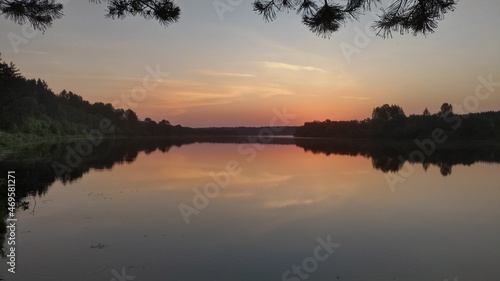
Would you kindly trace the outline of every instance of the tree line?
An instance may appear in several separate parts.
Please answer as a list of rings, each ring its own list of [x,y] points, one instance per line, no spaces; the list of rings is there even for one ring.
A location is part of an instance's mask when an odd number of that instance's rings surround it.
[[[13,63],[8,64],[0,58],[0,131],[15,134],[24,134],[47,137],[54,136],[69,136],[82,135],[83,131],[98,128],[101,120],[108,118],[116,129],[111,135],[116,136],[124,136],[128,137],[141,136],[158,136],[209,135],[224,135],[233,134],[234,132],[220,128],[197,129],[170,124],[168,120],[155,121],[150,118],[139,119],[136,113],[130,109],[115,108],[109,103],[96,102],[91,103],[71,91],[64,90],[57,94],[52,91],[46,82],[40,79],[28,79],[21,75]]]
[[[155,121],[150,118],[140,119],[132,109],[115,108],[112,104],[99,102],[91,103],[71,91],[62,90],[58,95],[52,91],[46,82],[40,79],[28,79],[21,75],[14,64],[5,62],[0,58],[0,131],[15,134],[24,134],[47,137],[54,136],[70,136],[81,135],[84,131],[99,127],[100,120],[109,119],[116,129],[111,135],[115,136],[134,137],[138,136],[157,137],[184,136],[216,136],[255,135],[260,128],[243,127],[223,128],[192,128],[169,124],[168,120]],[[443,103],[439,112],[431,114],[427,108],[419,115],[406,116],[401,106],[385,104],[374,109],[370,118],[364,120],[336,121],[332,120],[307,122],[302,126],[284,128],[282,134],[293,134],[297,137],[358,138],[376,138],[411,139],[432,137],[432,133],[436,128],[443,129],[449,139],[489,139],[500,138],[500,111],[463,114],[454,114],[452,105]]]
[[[330,121],[332,120],[307,122],[302,126],[297,128],[294,136],[298,137],[351,138],[372,138],[395,139],[406,139],[431,138],[434,130],[439,129],[443,130],[448,139],[500,139],[500,111],[493,111],[477,113],[461,114],[457,114],[453,113],[453,106],[447,103],[443,103],[438,113],[431,114],[427,108],[420,115],[416,114],[406,116],[403,110],[400,106],[387,104],[377,107],[373,110],[371,118],[363,120],[339,121]]]

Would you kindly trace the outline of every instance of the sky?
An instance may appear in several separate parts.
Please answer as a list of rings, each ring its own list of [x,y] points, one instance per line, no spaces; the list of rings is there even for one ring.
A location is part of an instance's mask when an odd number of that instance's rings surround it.
[[[4,60],[14,62],[26,77],[46,80],[54,93],[67,89],[92,102],[100,101],[136,111],[141,119],[148,117],[158,121],[165,119],[174,124],[195,127],[228,126],[267,126],[279,110],[296,116],[286,125],[301,125],[306,121],[364,119],[370,117],[373,108],[387,103],[400,105],[407,114],[421,114],[426,107],[434,114],[444,102],[475,111],[500,110],[500,87],[485,87],[480,81],[500,81],[500,16],[500,0],[459,1],[456,11],[448,14],[433,34],[416,36],[393,34],[393,38],[385,39],[374,35],[371,28],[377,9],[362,16],[359,22],[350,22],[328,39],[319,37],[308,30],[295,13],[279,13],[276,21],[268,23],[253,11],[249,0],[175,0],[181,9],[180,21],[167,27],[162,26],[156,21],[132,16],[119,21],[106,18],[106,5],[79,0],[63,0],[65,16],[44,32],[33,32],[29,27],[19,25],[0,17],[0,51]],[[215,8],[216,4],[231,8],[223,12]],[[480,86],[482,99],[473,96]]]

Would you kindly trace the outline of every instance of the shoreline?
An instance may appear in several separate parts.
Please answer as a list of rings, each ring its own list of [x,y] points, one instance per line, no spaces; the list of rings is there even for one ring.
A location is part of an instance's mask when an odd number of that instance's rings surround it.
[[[53,135],[45,136],[41,136],[26,134],[13,134],[0,131],[0,162],[6,156],[19,151],[27,147],[45,144],[49,144],[71,142],[87,139],[86,135],[61,136]],[[368,143],[391,144],[406,145],[410,144],[415,145],[415,139],[401,139],[379,138],[342,138],[320,137],[310,137],[287,135],[276,135],[274,136],[264,136],[267,138],[295,141],[325,141],[335,143],[335,142]],[[148,139],[183,140],[187,140],[199,142],[221,139],[245,139],[252,138],[257,142],[259,136],[253,135],[179,135],[175,136],[107,136],[103,137],[104,140],[123,139],[133,140]],[[438,146],[445,147],[468,144],[475,145],[491,145],[500,146],[500,139],[449,139]]]

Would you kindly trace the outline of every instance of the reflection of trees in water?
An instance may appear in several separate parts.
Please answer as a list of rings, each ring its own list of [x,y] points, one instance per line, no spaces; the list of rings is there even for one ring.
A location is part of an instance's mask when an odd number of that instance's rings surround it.
[[[500,163],[500,147],[494,143],[479,144],[463,143],[455,143],[443,145],[439,147],[432,153],[422,159],[418,159],[418,157],[412,157],[412,152],[419,149],[415,144],[407,142],[395,142],[351,140],[305,139],[296,139],[297,146],[301,147],[306,151],[316,154],[321,153],[327,155],[343,155],[362,156],[367,158],[371,158],[373,167],[386,173],[391,172],[397,172],[402,169],[405,162],[414,163],[421,163],[426,172],[430,165],[437,166],[443,176],[447,176],[451,174],[453,165],[471,165],[478,162],[493,163]]]
[[[371,158],[373,167],[386,173],[391,172],[396,172],[400,170],[402,168],[403,164],[399,159],[393,157],[387,156],[383,156],[381,157],[375,157]]]
[[[6,160],[0,163],[0,187],[2,191],[0,195],[0,203],[2,210],[6,210],[7,197],[6,176],[8,170],[16,170],[16,198],[19,204],[28,196],[43,196],[47,190],[56,180],[60,180],[63,184],[71,183],[81,178],[92,169],[97,170],[111,170],[114,165],[120,165],[134,162],[141,151],[148,154],[158,150],[166,154],[172,146],[180,146],[197,142],[220,143],[230,143],[255,142],[255,138],[251,141],[247,138],[228,138],[222,137],[212,138],[152,139],[115,139],[103,141],[100,145],[94,146],[91,154],[82,158],[82,162],[68,173],[58,176],[52,167],[54,161],[65,163],[67,143],[61,144],[42,145],[23,151],[11,160]],[[373,167],[386,173],[400,171],[405,162],[416,163],[421,163],[426,171],[431,164],[439,167],[443,176],[451,175],[453,165],[471,165],[477,162],[500,163],[500,147],[494,144],[473,146],[469,145],[449,145],[438,149],[420,162],[410,159],[411,152],[418,148],[410,143],[398,143],[352,140],[303,139],[283,138],[274,138],[270,144],[277,145],[295,145],[315,154],[360,156],[371,158]],[[0,213],[4,219],[0,228],[0,236],[5,239],[5,212]]]
[[[443,176],[446,176],[451,174],[452,170],[452,166],[447,163],[439,163],[437,164],[440,168],[440,171]]]
[[[140,153],[150,154],[157,150],[166,153],[174,146],[179,147],[183,145],[190,144],[197,142],[203,142],[222,143],[220,142],[240,143],[241,139],[226,138],[222,137],[198,138],[192,138],[186,137],[182,138],[147,138],[125,139],[109,139],[104,141],[98,145],[92,147],[92,152],[87,156],[83,156],[80,164],[59,176],[51,165],[56,162],[66,165],[67,146],[75,147],[74,143],[41,144],[35,147],[28,147],[17,154],[0,162],[0,185],[3,191],[7,191],[5,177],[8,170],[12,170],[16,171],[16,195],[19,202],[28,196],[43,196],[47,191],[48,187],[52,185],[56,180],[60,180],[64,184],[72,183],[82,177],[92,169],[97,170],[111,170],[114,165],[120,165],[134,162]],[[7,193],[2,191],[1,196],[2,202],[6,202]]]
[[[41,145],[27,149],[9,161],[7,160],[0,163],[0,185],[7,181],[1,177],[5,177],[7,170],[16,170],[17,199],[30,195],[41,196],[45,194],[49,186],[59,179],[65,184],[70,183],[80,178],[92,169],[99,170],[111,170],[113,166],[134,162],[140,152],[148,154],[158,150],[164,153],[168,152],[172,146],[180,146],[197,142],[222,143],[233,143],[250,142],[246,138],[218,138],[194,138],[164,139],[157,138],[129,139],[114,139],[103,141],[100,145],[94,146],[91,154],[82,158],[82,162],[70,171],[58,177],[52,166],[53,161],[65,164],[67,143],[61,144]],[[500,163],[500,146],[493,144],[480,145],[462,144],[454,144],[441,147],[431,154],[423,159],[412,159],[409,155],[418,148],[411,143],[386,142],[378,141],[315,139],[276,138],[270,143],[277,145],[295,145],[315,154],[360,156],[371,158],[373,167],[384,172],[396,172],[403,168],[404,162],[421,163],[426,171],[431,164],[439,167],[443,176],[451,175],[453,165],[471,165],[477,162]],[[2,199],[5,199],[6,194],[2,194]]]
[[[70,183],[80,178],[92,169],[97,170],[108,170],[112,169],[114,165],[119,165],[135,161],[138,155],[142,151],[149,154],[157,150],[167,153],[172,146],[179,146],[190,142],[186,140],[179,141],[160,139],[136,139],[130,140],[115,139],[104,141],[98,145],[93,147],[90,155],[82,157],[81,163],[70,171],[58,176],[51,164],[57,162],[66,165],[66,147],[73,145],[67,143],[61,144],[41,145],[24,150],[14,157],[15,159],[5,161],[0,164],[0,170],[3,172],[9,170],[16,170],[17,194],[20,197],[25,197],[29,195],[36,195],[40,196],[45,194],[49,186],[53,184],[56,180],[60,180],[64,184]]]
[[[148,154],[158,150],[165,153],[173,146],[181,146],[182,144],[193,143],[189,140],[143,139],[123,140],[117,139],[112,140],[107,140],[98,145],[93,147],[90,155],[83,157],[81,163],[69,172],[58,177],[51,164],[55,161],[65,164],[66,148],[70,144],[66,143],[62,144],[38,145],[40,146],[27,148],[9,159],[0,162],[0,187],[2,191],[0,194],[0,216],[3,218],[0,226],[0,256],[5,257],[3,246],[6,233],[6,228],[5,221],[7,217],[7,181],[6,179],[7,171],[16,171],[16,201],[18,208],[23,206],[23,201],[29,196],[41,196],[45,195],[48,189],[56,180],[60,180],[64,184],[70,183],[82,177],[92,169],[97,170],[111,170],[113,166],[128,163],[135,161],[139,153],[143,151]]]

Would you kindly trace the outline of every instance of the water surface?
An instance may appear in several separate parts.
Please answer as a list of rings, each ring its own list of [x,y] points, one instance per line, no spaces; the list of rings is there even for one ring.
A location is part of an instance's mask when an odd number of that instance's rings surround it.
[[[428,157],[428,163],[396,162],[397,155],[405,155],[405,148],[390,151],[368,145],[343,147],[339,144],[327,149],[323,143],[297,145],[287,140],[277,144],[202,143],[149,145],[104,144],[68,175],[57,177],[51,168],[52,161],[35,160],[25,163],[3,162],[2,167],[16,168],[20,189],[25,189],[29,210],[18,210],[17,253],[18,259],[16,275],[6,272],[5,259],[1,274],[7,280],[117,280],[116,273],[126,272],[130,280],[347,280],[454,280],[500,280],[500,179],[498,153],[477,152],[472,159],[460,156],[465,152],[448,150]],[[210,173],[222,173],[229,162],[238,164],[240,174],[230,175],[228,185],[219,191],[199,213],[190,216],[188,225],[178,208],[181,203],[193,207],[194,188],[203,191],[204,186],[215,182]],[[318,238],[341,244],[305,276],[293,273],[282,275],[294,265],[302,266],[305,259],[314,256],[314,251],[319,244]],[[414,171],[391,189],[386,178],[407,170]],[[47,148],[42,154],[51,153],[64,160],[64,149]]]

